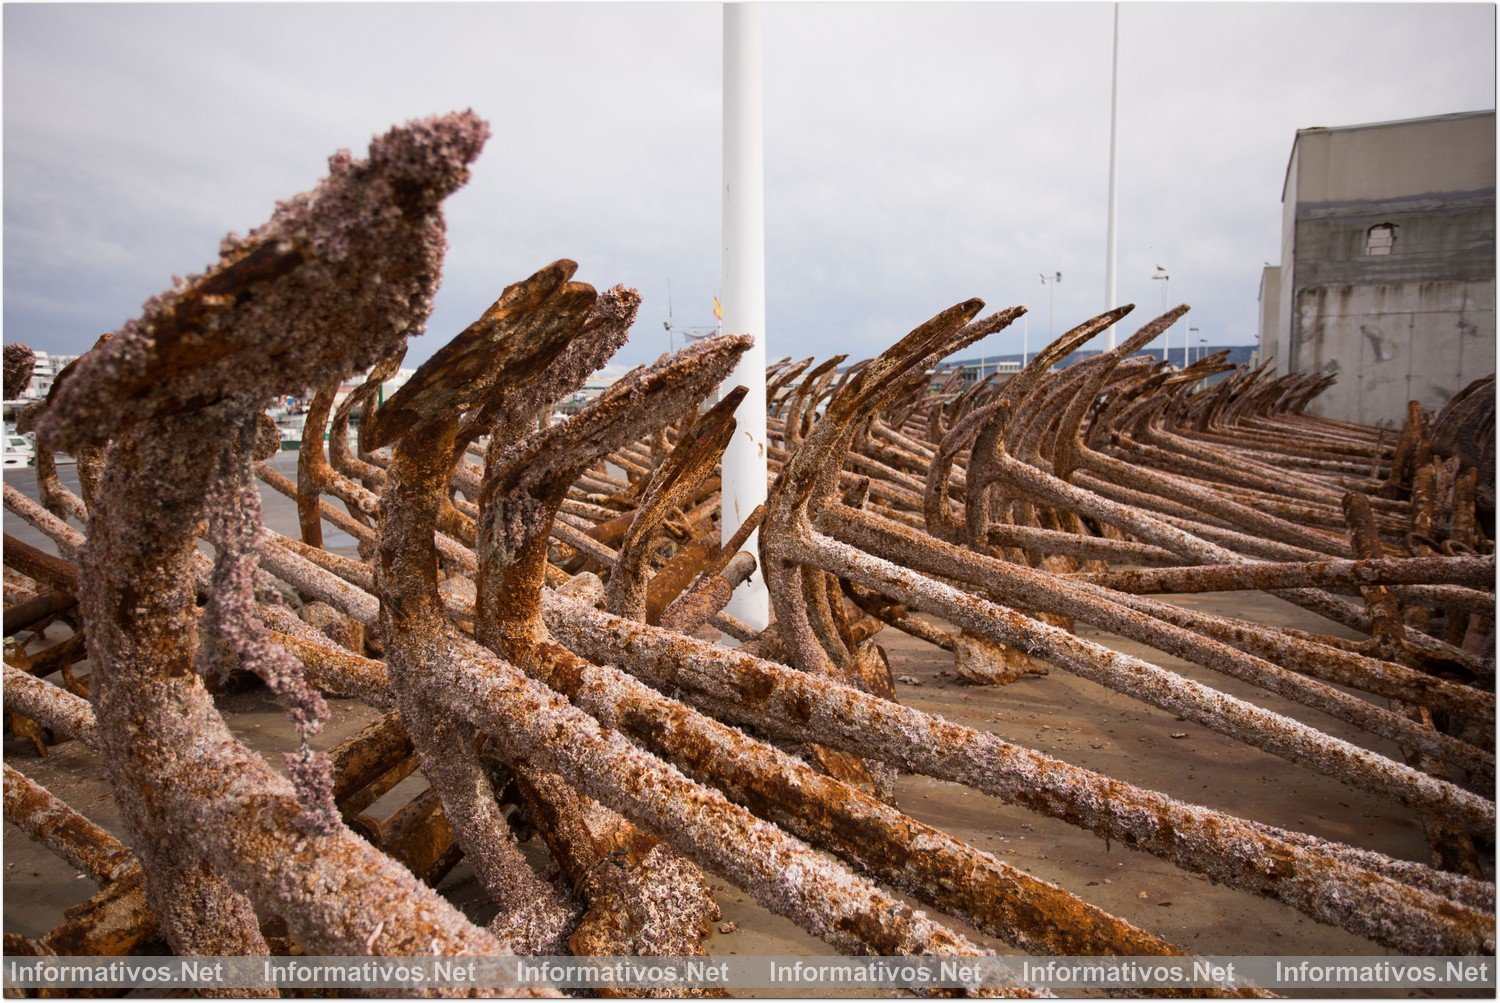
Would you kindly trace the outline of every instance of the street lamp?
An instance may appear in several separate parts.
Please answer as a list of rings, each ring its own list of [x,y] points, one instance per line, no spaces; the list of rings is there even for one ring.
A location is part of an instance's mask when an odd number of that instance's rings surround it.
[[[1191,335],[1199,333],[1199,328],[1195,327],[1188,327],[1184,345],[1185,359],[1185,365],[1190,365],[1192,361],[1190,345],[1191,343]],[[1200,351],[1199,360],[1201,361],[1202,356]]]
[[[1061,275],[1060,270],[1050,277],[1045,274],[1039,273],[1040,281],[1049,288],[1049,316],[1048,343],[1051,343],[1053,336],[1053,311],[1055,296],[1055,284],[1061,281]]]
[[[1168,294],[1170,277],[1164,267],[1158,264],[1156,268],[1156,274],[1151,276],[1152,280],[1158,280],[1163,281],[1162,313],[1167,311]],[[1170,365],[1170,327],[1164,335],[1164,360]]]

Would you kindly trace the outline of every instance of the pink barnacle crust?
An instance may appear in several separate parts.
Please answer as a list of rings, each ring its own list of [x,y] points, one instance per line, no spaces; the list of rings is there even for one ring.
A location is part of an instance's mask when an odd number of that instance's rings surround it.
[[[121,327],[112,340],[81,359],[75,377],[63,385],[39,432],[44,442],[63,450],[100,441],[150,417],[226,405],[233,410],[258,411],[272,396],[325,381],[329,374],[365,369],[399,348],[405,336],[422,333],[438,284],[447,242],[440,201],[468,179],[468,167],[488,136],[488,126],[470,111],[407,123],[373,140],[366,161],[342,153],[330,158],[330,174],[311,190],[279,204],[269,221],[242,237],[231,234],[221,243],[219,262],[145,302],[140,316]]]
[[[11,343],[5,345],[3,351],[3,384],[5,400],[16,399],[29,385],[35,363],[34,351],[25,343]]]
[[[307,683],[300,660],[273,642],[256,612],[255,583],[262,508],[260,498],[248,465],[247,452],[259,432],[254,420],[242,427],[240,448],[225,449],[208,490],[207,520],[208,538],[216,550],[205,627],[216,643],[200,650],[196,665],[201,674],[212,677],[224,674],[215,670],[228,654],[236,657],[242,667],[263,678],[304,741],[321,729],[329,713],[322,695]]]
[[[306,835],[317,837],[332,836],[340,827],[340,814],[333,795],[334,769],[332,759],[325,753],[314,753],[305,749],[299,754],[284,754],[288,775],[299,801],[307,809],[297,820],[297,824]]]
[[[470,175],[468,165],[476,159],[490,135],[489,125],[471,110],[446,116],[411,121],[374,140],[370,148],[370,162],[390,170],[393,178],[413,186],[414,197],[431,199],[434,204],[467,182]]]

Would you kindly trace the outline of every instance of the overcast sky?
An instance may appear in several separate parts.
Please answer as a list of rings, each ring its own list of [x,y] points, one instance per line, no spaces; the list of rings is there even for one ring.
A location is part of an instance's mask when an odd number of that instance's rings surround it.
[[[6,5],[4,9],[4,338],[74,354],[129,318],[176,273],[199,271],[213,261],[220,236],[261,223],[277,200],[312,186],[341,146],[362,156],[370,136],[408,118],[472,106],[495,130],[469,186],[448,201],[451,247],[435,315],[407,358],[419,362],[478,315],[506,285],[558,256],[577,259],[582,281],[638,286],[645,298],[633,339],[616,361],[635,365],[665,351],[668,279],[676,323],[708,326],[720,279],[720,9],[717,4],[605,5]],[[769,355],[873,355],[938,310],[974,295],[997,307],[1028,304],[1031,350],[1047,339],[1049,304],[1038,274],[1057,272],[1055,330],[1103,310],[1111,5],[772,4],[764,10]],[[1254,341],[1260,268],[1280,257],[1280,189],[1295,130],[1495,107],[1493,5],[1130,4],[1121,7],[1119,300],[1159,311],[1164,284],[1150,280],[1157,263],[1169,270],[1171,299],[1193,304],[1192,322],[1213,345]],[[1020,330],[989,339],[989,353],[1019,351]]]

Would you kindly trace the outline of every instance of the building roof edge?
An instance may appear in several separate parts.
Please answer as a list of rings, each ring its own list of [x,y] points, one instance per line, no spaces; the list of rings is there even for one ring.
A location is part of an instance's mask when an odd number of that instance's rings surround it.
[[[1291,167],[1298,144],[1304,135],[1322,135],[1396,126],[1445,121],[1453,121],[1486,116],[1493,118],[1497,111],[1492,108],[1402,119],[1338,126],[1317,126],[1301,128],[1296,131],[1284,174],[1281,201],[1285,203],[1290,177]]]

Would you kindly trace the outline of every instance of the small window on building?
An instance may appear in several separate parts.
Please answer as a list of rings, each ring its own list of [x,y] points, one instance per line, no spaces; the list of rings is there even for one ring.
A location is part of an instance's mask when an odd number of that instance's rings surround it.
[[[1365,255],[1387,255],[1391,253],[1396,237],[1398,228],[1394,224],[1384,223],[1370,227],[1367,233]]]

